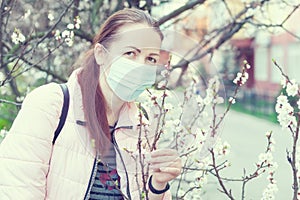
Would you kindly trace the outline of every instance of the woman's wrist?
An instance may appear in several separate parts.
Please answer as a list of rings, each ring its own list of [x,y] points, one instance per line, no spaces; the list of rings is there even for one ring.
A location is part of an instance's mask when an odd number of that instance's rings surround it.
[[[151,175],[149,179],[148,186],[149,186],[149,190],[154,194],[162,194],[166,192],[168,189],[169,191],[170,186],[169,186],[168,182],[162,183],[158,183],[160,182],[153,181],[153,175]]]

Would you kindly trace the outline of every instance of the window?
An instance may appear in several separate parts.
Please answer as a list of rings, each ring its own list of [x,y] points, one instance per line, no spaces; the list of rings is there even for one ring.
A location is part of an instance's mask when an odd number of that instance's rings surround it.
[[[265,47],[258,47],[255,52],[255,73],[254,71],[256,80],[261,81],[267,81],[268,79],[268,59],[270,59],[268,56],[268,49]]]

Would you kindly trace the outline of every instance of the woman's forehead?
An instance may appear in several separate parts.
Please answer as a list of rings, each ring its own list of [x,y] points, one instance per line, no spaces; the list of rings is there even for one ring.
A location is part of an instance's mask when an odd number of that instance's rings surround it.
[[[128,24],[130,25],[125,25],[119,29],[117,36],[117,38],[112,46],[112,47],[116,47],[121,48],[132,46],[141,49],[156,49],[156,51],[160,49],[161,45],[161,40],[160,36],[154,29],[143,24]]]

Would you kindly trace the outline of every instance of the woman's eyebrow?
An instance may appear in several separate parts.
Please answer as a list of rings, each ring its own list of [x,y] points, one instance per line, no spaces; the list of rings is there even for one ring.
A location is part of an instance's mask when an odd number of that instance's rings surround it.
[[[126,48],[131,48],[139,52],[140,54],[141,52],[141,50],[136,47],[132,46],[126,46]]]
[[[159,58],[160,54],[158,53],[150,53],[149,56],[158,56]]]
[[[141,49],[138,48],[133,46],[126,46],[126,48],[131,48],[135,50],[139,53],[141,53]],[[151,53],[148,55],[153,56],[160,56],[160,54],[158,53]]]

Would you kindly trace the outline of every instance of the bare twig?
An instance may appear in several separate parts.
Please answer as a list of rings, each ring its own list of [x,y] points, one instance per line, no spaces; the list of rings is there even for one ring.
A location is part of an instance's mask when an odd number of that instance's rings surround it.
[[[190,9],[191,9],[200,4],[202,4],[207,0],[195,0],[193,1],[189,1],[188,3],[181,7],[173,11],[167,15],[166,15],[158,20],[158,24],[161,25],[169,20],[173,18]]]
[[[0,103],[13,104],[11,105],[20,106],[22,105],[22,103],[18,103],[16,102],[3,99],[0,99]]]
[[[298,199],[298,193],[299,187],[298,178],[297,174],[299,169],[298,169],[296,165],[297,161],[297,146],[299,135],[299,133],[300,117],[298,114],[298,118],[296,130],[293,135],[293,141],[292,154],[289,160],[289,162],[291,166],[293,173],[293,191],[294,191],[293,195],[293,199],[296,200]]]
[[[234,197],[232,195],[231,190],[228,191],[224,184],[222,179],[219,173],[219,169],[217,169],[217,167],[215,155],[213,149],[210,149],[211,156],[212,160],[212,166],[215,172],[215,176],[217,177],[220,187],[221,185],[221,189],[220,191],[226,195],[229,199],[234,200]]]
[[[143,154],[142,153],[142,148],[143,150],[142,143],[142,131],[144,124],[142,118],[143,120],[143,115],[141,110],[141,104],[140,102],[138,106],[139,108],[139,121],[140,127],[139,131],[137,147],[138,147],[139,157],[139,162],[141,169],[142,177],[143,191],[145,194],[145,196],[146,200],[150,199],[149,198],[148,194],[149,192],[147,188],[147,182],[149,174],[148,175],[148,171],[149,170],[145,171],[145,158]],[[142,194],[140,191],[139,193],[142,195]],[[148,169],[148,164],[147,167]]]

